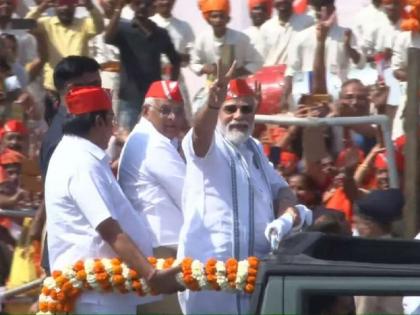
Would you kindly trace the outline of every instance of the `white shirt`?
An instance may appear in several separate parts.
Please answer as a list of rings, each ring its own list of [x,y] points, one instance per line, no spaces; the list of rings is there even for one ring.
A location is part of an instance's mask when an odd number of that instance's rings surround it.
[[[230,257],[244,259],[251,255],[262,257],[269,253],[270,245],[264,235],[265,228],[274,218],[274,214],[272,202],[280,189],[288,186],[286,182],[271,166],[254,139],[250,139],[238,148],[228,145],[220,133],[216,131],[210,148],[206,156],[202,158],[195,155],[192,138],[192,129],[183,139],[183,148],[187,163],[183,200],[184,224],[181,230],[178,251],[178,257],[192,257],[204,261],[212,257],[222,261]],[[249,311],[249,298],[244,295],[233,296],[229,293],[211,292],[184,292],[180,299],[181,305],[186,314],[234,314],[238,313],[236,297],[240,302],[244,315]]]
[[[388,18],[380,24],[370,24],[367,26],[363,35],[362,43],[362,47],[364,51],[370,53],[383,52],[387,48],[392,49],[394,45],[395,41],[397,37],[400,32],[400,27],[399,29],[400,22],[393,24]]]
[[[364,8],[353,18],[352,29],[357,38],[363,38],[368,28],[379,26],[385,23],[388,19],[385,13],[381,10],[377,8],[371,3]]]
[[[12,29],[8,27],[4,29],[0,29],[0,35],[5,33],[13,35],[16,37],[18,45],[17,60],[23,67],[28,63],[32,62],[36,58],[38,57],[37,46],[37,42],[33,35],[29,34],[26,30]]]
[[[250,26],[243,32],[249,37],[251,45],[255,48],[255,50],[262,56],[260,57],[264,57],[265,53],[264,48],[265,48],[264,41],[261,30],[261,27],[254,26]]]
[[[314,25],[298,33],[292,43],[288,55],[287,67],[286,72],[286,76],[293,76],[297,73],[302,72],[308,72],[313,70],[313,67],[317,42],[316,35],[316,26]],[[351,60],[345,48],[344,40],[346,28],[333,24],[330,29],[325,44],[325,63],[327,71],[338,76],[342,81],[346,79]],[[364,66],[364,57],[361,53],[358,65],[360,67]],[[355,46],[356,41],[353,33],[352,40],[352,47],[360,51]]]
[[[108,158],[103,150],[84,138],[64,135],[51,158],[45,182],[45,198],[46,206],[49,258],[51,270],[59,270],[79,260],[85,260],[89,258],[109,258],[117,256],[108,243],[104,241],[96,229],[103,221],[111,217],[117,220],[122,229],[146,256],[153,254],[150,237],[145,220],[141,215],[135,211],[123,193],[111,171]],[[125,294],[116,293],[104,294],[96,292],[87,292],[82,294],[78,300],[79,303],[116,304],[141,304],[151,300],[147,298],[139,298],[135,293]]]
[[[93,39],[89,41],[88,46],[89,44],[89,55],[91,56],[100,64],[111,61],[120,61],[119,49],[117,47],[105,43],[104,34],[105,33],[101,33],[93,38]],[[104,19],[105,25],[108,25],[110,20],[108,19]]]
[[[152,123],[143,117],[130,134],[121,154],[118,178],[121,187],[135,209],[140,213],[144,214],[149,224],[153,237],[153,247],[178,245],[179,232],[183,222],[181,203],[185,172],[185,163],[171,141],[156,130]]]
[[[236,68],[245,67],[249,72],[254,73],[261,67],[263,62],[261,57],[251,44],[248,36],[238,31],[228,28],[225,35],[220,38],[215,37],[212,29],[210,29],[200,34],[197,38],[194,45],[191,56],[191,69],[198,75],[202,69],[204,64],[217,64],[222,54],[223,47],[233,47],[233,57],[237,62]]]
[[[193,45],[194,39],[194,34],[192,29],[190,25],[186,22],[172,16],[169,18],[165,18],[158,14],[156,14],[149,18],[155,22],[158,26],[167,30],[174,45],[178,53],[187,54]]]
[[[297,35],[295,34],[313,25],[314,23],[314,18],[306,14],[298,15],[293,14],[287,23],[282,24],[278,17],[279,16],[274,16],[269,20],[264,23],[261,27],[261,31],[264,45],[264,50],[265,66],[269,66],[281,64],[286,64],[287,60],[288,52],[292,39]]]
[[[392,63],[392,69],[395,70],[401,69],[406,70],[408,61],[408,48],[412,47],[416,48],[420,48],[420,33],[416,32],[411,32],[405,31],[407,32],[400,32],[397,37],[395,43],[393,52]]]

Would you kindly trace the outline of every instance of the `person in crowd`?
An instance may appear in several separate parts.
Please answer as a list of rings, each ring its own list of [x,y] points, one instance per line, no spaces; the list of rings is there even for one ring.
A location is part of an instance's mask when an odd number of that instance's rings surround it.
[[[178,81],[155,81],[150,87],[146,95],[142,111],[142,117],[129,136],[123,149],[120,161],[118,179],[122,189],[136,210],[144,214],[152,232],[152,237],[154,256],[160,258],[176,257],[179,234],[183,221],[182,208],[182,191],[185,174],[185,162],[179,152],[179,143],[178,137],[182,129],[185,114],[182,96]],[[181,311],[179,307],[176,294],[155,305],[146,306],[148,313],[172,313],[179,314]]]
[[[27,135],[28,131],[26,127],[22,121],[16,120],[9,120],[4,124],[0,133],[0,137],[2,142],[3,151],[5,149],[11,149],[22,153],[24,151],[25,143],[25,138]]]
[[[56,109],[56,113],[53,118],[50,127],[44,136],[41,147],[40,154],[40,162],[41,172],[44,179],[47,171],[50,158],[62,136],[62,128],[67,112],[65,105],[65,100],[64,96],[67,92],[69,88],[76,86],[92,85],[101,86],[101,79],[99,71],[100,67],[98,63],[92,58],[81,56],[69,56],[60,61],[55,68],[53,77],[55,88],[59,94],[56,99],[51,100],[51,101]]]
[[[363,7],[354,18],[352,28],[357,38],[361,39],[365,37],[367,32],[369,32],[369,29],[374,28],[382,24],[386,24],[387,19],[381,7],[382,0],[371,0],[369,4]]]
[[[0,3],[2,9],[0,12],[0,32],[1,34],[5,33],[13,35],[16,37],[18,44],[18,54],[17,61],[21,66],[25,66],[32,61],[37,58],[37,43],[35,38],[24,29],[13,29],[11,23],[12,18],[13,14],[16,10],[16,6],[19,1],[7,0],[2,0]]]
[[[265,58],[264,63],[265,66],[269,66],[283,64],[287,64],[288,52],[291,42],[297,33],[313,25],[315,21],[312,17],[306,14],[295,14],[293,11],[293,0],[274,0],[274,7],[277,12],[271,19],[261,26],[261,33],[263,38],[264,48],[263,58]]]
[[[119,74],[120,68],[119,61],[120,63],[119,51],[117,47],[105,43],[104,33],[101,33],[94,37],[89,43],[89,55],[99,63],[101,67],[101,72],[102,86],[107,89],[112,90],[114,100],[117,95],[119,86]],[[114,0],[100,0],[99,4],[103,11],[104,15],[104,24],[107,26],[112,18],[117,2]]]
[[[361,67],[364,65],[364,57],[360,50],[356,45],[357,41],[351,31],[337,24],[335,8],[335,0],[313,0],[310,2],[316,12],[317,24],[310,27],[296,35],[291,44],[288,56],[285,77],[284,93],[282,97],[281,106],[287,108],[287,102],[292,90],[293,77],[298,73],[305,72],[310,72],[314,70],[314,63],[316,52],[322,49],[325,56],[325,68],[327,72],[337,76],[343,83],[346,79],[351,62]]]
[[[374,238],[392,238],[392,223],[396,220],[400,219],[402,215],[402,209],[404,205],[404,197],[402,193],[399,189],[390,189],[386,190],[374,190],[362,198],[355,202],[355,208],[354,225],[357,232],[361,237]],[[402,303],[402,297],[355,296],[356,314],[403,314]]]
[[[234,73],[234,77],[245,76],[256,72],[262,65],[262,58],[251,44],[248,36],[240,32],[227,27],[230,19],[230,5],[229,0],[200,0],[199,6],[204,18],[211,28],[198,35],[192,52],[191,63],[191,69],[198,75],[206,75],[209,81],[213,81],[216,76],[217,63],[220,58],[225,65],[231,65],[234,60],[238,63]]]
[[[250,39],[251,44],[264,59],[265,55],[264,50],[265,48],[263,35],[261,29],[262,25],[271,17],[273,9],[273,0],[249,0],[248,3],[249,12],[252,23],[252,26],[248,27],[244,32]]]
[[[251,256],[264,257],[270,250],[271,235],[278,240],[291,231],[292,227],[299,228],[311,220],[312,212],[302,205],[296,206],[296,198],[284,179],[277,174],[264,155],[260,146],[251,137],[257,103],[255,91],[249,87],[243,79],[230,79],[234,73],[234,64],[228,72],[219,60],[216,80],[210,87],[207,104],[197,113],[193,127],[183,139],[183,149],[187,162],[183,201],[184,224],[181,229],[178,250],[178,257],[193,257],[203,262],[212,257],[222,261],[230,257],[241,259]],[[184,314],[236,314],[249,312],[249,296],[215,292],[187,292],[180,294],[180,303]]]
[[[284,150],[285,151],[282,150],[279,156],[279,160],[277,165],[277,169],[280,173],[282,177],[283,177],[287,180],[290,176],[292,176],[297,173],[298,169],[299,158],[295,153]]]
[[[148,16],[148,11],[152,3],[147,0],[137,0],[132,2],[131,5],[135,10],[135,17],[130,21],[121,19],[121,12],[126,3],[126,0],[119,0],[111,20],[105,32],[105,41],[119,48],[121,65],[120,78],[119,100],[117,117],[119,126],[129,131],[134,127],[138,120],[142,104],[146,93],[151,83],[161,79],[161,54],[166,55],[171,64],[170,80],[177,80],[179,75],[181,60],[173,44],[167,31],[157,26]]]
[[[37,26],[34,32],[45,35],[47,39],[47,60],[44,67],[44,88],[51,91],[55,90],[53,75],[55,66],[60,62],[62,58],[73,55],[84,56],[88,56],[88,41],[104,30],[104,21],[101,13],[90,0],[83,0],[83,5],[88,11],[90,16],[83,18],[75,18],[75,14],[76,2],[69,0],[58,0],[55,10],[56,16],[42,16],[42,13],[51,6],[51,0],[44,0],[33,10],[28,13],[26,18],[37,19]]]
[[[176,50],[180,56],[181,60],[181,66],[185,67],[189,65],[191,57],[191,50],[194,44],[195,36],[189,23],[173,16],[172,11],[176,0],[154,0],[155,14],[150,19],[159,26],[167,30],[174,45]],[[180,72],[179,80],[184,103],[186,115],[190,121],[191,119],[191,107],[188,90],[182,72]],[[171,65],[168,59],[162,56],[162,79],[170,79],[169,77]]]
[[[175,274],[181,270],[178,266],[164,271],[158,271],[149,263],[146,257],[152,254],[152,243],[148,234],[147,224],[140,214],[133,209],[130,203],[123,193],[111,171],[105,151],[113,131],[114,117],[110,96],[105,90],[96,86],[73,87],[66,95],[66,105],[69,113],[63,126],[63,137],[52,156],[45,183],[45,199],[47,215],[47,225],[50,266],[52,270],[60,270],[71,262],[93,258],[119,257],[147,281],[153,290],[162,293],[173,293],[181,288],[175,279]],[[75,305],[74,314],[136,314],[136,305],[149,302],[147,298],[140,298],[134,293],[129,294],[92,292],[80,296]]]

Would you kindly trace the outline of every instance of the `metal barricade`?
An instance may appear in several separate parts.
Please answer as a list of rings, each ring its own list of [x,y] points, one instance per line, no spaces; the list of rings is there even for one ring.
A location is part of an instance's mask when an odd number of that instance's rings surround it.
[[[294,125],[302,127],[339,126],[369,124],[376,124],[381,126],[388,162],[388,169],[390,181],[390,188],[398,188],[399,184],[398,175],[395,162],[394,146],[391,137],[391,128],[389,118],[384,115],[376,115],[356,117],[339,117],[317,118],[301,118],[284,116],[274,115],[256,115],[255,120],[256,123],[265,123],[290,126]]]

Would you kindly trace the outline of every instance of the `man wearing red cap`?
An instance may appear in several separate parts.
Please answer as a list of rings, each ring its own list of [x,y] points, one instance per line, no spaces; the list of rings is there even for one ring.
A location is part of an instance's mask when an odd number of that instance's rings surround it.
[[[9,120],[4,124],[2,129],[0,132],[0,136],[2,140],[3,147],[17,151],[22,153],[23,148],[24,138],[27,134],[27,129],[22,121],[16,120]]]
[[[155,257],[164,258],[176,256],[179,234],[183,221],[181,199],[185,173],[185,163],[179,152],[179,143],[178,138],[185,119],[183,101],[180,90],[179,83],[175,81],[154,81],[148,91],[143,106],[141,119],[129,136],[121,154],[118,179],[122,189],[133,206],[138,212],[144,214],[152,232],[152,239]],[[177,297],[173,295],[155,305],[147,306],[147,313],[171,313],[176,314],[180,313]]]
[[[183,149],[187,163],[183,197],[184,224],[181,230],[177,257],[193,257],[201,261],[205,261],[210,258],[225,260],[230,257],[244,259],[249,256],[263,257],[270,252],[270,241],[273,241],[272,246],[295,227],[299,229],[302,225],[310,223],[312,212],[301,205],[296,206],[296,198],[283,178],[279,176],[264,155],[260,146],[251,136],[257,104],[255,93],[242,78],[229,81],[232,69],[226,77],[220,76],[210,88],[208,102],[197,114],[193,129],[183,139]],[[217,292],[183,292],[179,298],[184,314],[249,314],[249,296]]]
[[[287,63],[288,50],[291,42],[296,33],[305,29],[314,24],[314,18],[305,14],[296,15],[298,14],[293,13],[293,0],[274,0],[274,7],[277,12],[274,16],[261,27],[261,33],[264,46],[264,52],[263,56],[265,59],[264,65],[269,66]]]
[[[261,56],[264,56],[264,44],[261,31],[261,27],[271,16],[272,12],[273,0],[248,0],[248,6],[251,20],[253,25],[246,29],[244,32],[250,39],[251,43]]]
[[[230,65],[235,59],[237,62],[237,66],[233,77],[237,77],[254,73],[262,66],[262,58],[251,44],[248,36],[238,31],[228,28],[227,25],[230,19],[230,7],[229,0],[201,0],[199,3],[200,10],[211,28],[200,34],[197,38],[192,52],[191,69],[198,75],[206,75],[211,80],[215,79],[216,71],[216,64],[220,58],[225,65]]]
[[[45,182],[45,200],[47,216],[48,247],[51,270],[59,270],[79,260],[119,257],[149,282],[152,288],[158,292],[171,293],[179,289],[174,276],[180,270],[172,269],[166,272],[156,271],[145,258],[152,253],[152,246],[146,222],[132,207],[120,188],[111,171],[105,150],[113,130],[114,118],[109,94],[98,86],[74,87],[65,97],[69,115],[63,127],[64,136],[52,155]],[[75,305],[75,314],[136,314],[136,304],[151,302],[149,298],[140,298],[134,294],[108,293],[89,292],[81,295]]]

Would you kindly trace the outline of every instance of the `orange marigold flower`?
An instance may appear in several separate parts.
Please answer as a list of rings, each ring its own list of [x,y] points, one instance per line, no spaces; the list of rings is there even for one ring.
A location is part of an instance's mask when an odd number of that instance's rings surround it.
[[[60,271],[53,271],[52,273],[52,277],[55,279],[60,276],[61,276],[62,272]]]
[[[84,262],[80,260],[76,262],[73,267],[73,270],[76,272],[80,271],[84,269]]]
[[[40,311],[43,312],[48,312],[48,303],[46,302],[39,302],[38,305]]]
[[[50,297],[54,300],[58,299],[57,298],[57,294],[56,290],[52,289],[54,290],[51,290],[50,295]]]
[[[64,311],[64,304],[62,303],[57,303],[56,308],[57,312],[61,312]]]
[[[50,294],[50,289],[46,288],[48,287],[43,287],[41,291],[42,293],[43,294],[47,296]]]
[[[207,265],[214,265],[215,266],[217,262],[218,261],[214,258],[210,258],[209,260],[208,258]]]
[[[105,269],[102,263],[99,261],[100,262],[96,262],[94,263],[93,272],[96,273],[100,273],[104,271]]]
[[[124,277],[120,275],[113,275],[112,277],[112,281],[114,284],[115,285],[119,285],[124,283]]]
[[[99,272],[101,273],[96,273],[95,276],[98,282],[104,282],[108,280],[108,274],[105,272]]]
[[[122,273],[122,269],[121,265],[113,265],[112,268],[114,274],[120,274]]]
[[[154,267],[156,265],[157,261],[158,260],[154,257],[148,257],[148,259],[149,263],[153,265]]]
[[[236,279],[236,274],[231,273],[227,275],[227,278],[229,282],[234,282]]]
[[[111,260],[111,264],[114,265],[120,265],[121,264],[121,260],[118,258],[114,258]]]
[[[55,302],[49,302],[48,305],[48,311],[53,312],[53,313],[57,311],[57,303]]]
[[[76,276],[77,280],[81,281],[85,280],[87,275],[86,274],[85,270],[79,270],[76,274]]]
[[[137,291],[138,290],[142,288],[142,286],[140,282],[141,281],[135,280],[134,281],[133,279],[132,284],[133,289]]]
[[[246,284],[244,290],[245,292],[249,294],[253,293],[254,289],[255,289],[254,285],[250,284]]]
[[[73,287],[71,283],[69,282],[67,282],[63,284],[62,291],[66,292],[66,293],[72,290]]]
[[[173,257],[172,257],[165,259],[165,261],[163,265],[164,270],[165,269],[167,269],[171,268],[175,260]]]
[[[57,293],[57,300],[61,302],[63,302],[66,298],[66,296],[64,292],[62,291],[61,291]]]
[[[136,279],[138,278],[138,274],[135,270],[131,269],[129,271],[129,275],[131,279]]]
[[[247,283],[255,283],[256,281],[256,277],[254,276],[248,276],[247,281]]]

